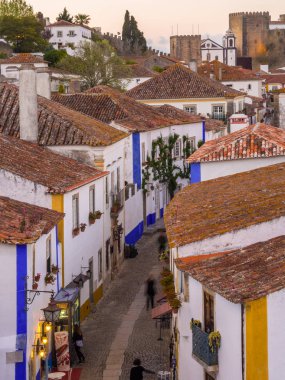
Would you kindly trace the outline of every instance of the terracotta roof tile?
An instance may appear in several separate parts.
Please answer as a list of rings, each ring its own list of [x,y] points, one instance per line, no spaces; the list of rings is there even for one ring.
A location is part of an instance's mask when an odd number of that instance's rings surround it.
[[[192,71],[186,67],[180,64],[175,64],[160,74],[140,84],[126,93],[129,96],[137,100],[165,99],[202,98],[213,98],[222,97],[233,98],[244,94],[240,92],[223,85],[216,81],[211,80]]]
[[[181,190],[173,199],[167,207],[164,219],[169,242],[172,247],[182,246],[223,234],[252,226],[260,223],[267,222],[285,215],[285,164],[274,165],[212,180],[190,185]]]
[[[277,84],[275,83],[285,84],[285,73],[283,74],[265,75],[264,75],[261,77],[265,80],[265,84]]]
[[[261,78],[256,75],[252,70],[245,69],[241,67],[235,66],[229,66],[219,61],[215,60],[211,62],[203,62],[198,68],[198,73],[203,76],[210,77],[210,74],[214,74],[216,80],[227,81],[236,81],[261,80]],[[219,78],[221,74],[221,79]]]
[[[1,217],[0,230],[0,242],[10,244],[23,244],[32,243],[38,240],[42,234],[47,234],[64,216],[64,214],[51,210],[26,203],[17,201],[12,199],[0,196],[0,213]]]
[[[160,111],[160,110],[151,106],[145,105],[136,101],[117,91],[106,86],[98,86],[83,93],[78,94],[62,95],[57,94],[53,95],[53,100],[59,102],[65,106],[98,119],[106,123],[109,123],[113,121],[131,131],[145,131],[153,129],[161,128],[172,125],[191,123],[196,122],[197,118],[184,120],[179,119]]]
[[[219,161],[265,157],[269,157],[285,155],[285,131],[279,128],[263,124],[255,124],[257,125],[252,125],[227,135],[207,142],[187,159],[187,162],[191,163],[196,162],[206,162]]]
[[[177,259],[176,264],[177,268],[188,273],[193,278],[211,290],[219,294],[223,297],[234,303],[243,303],[261,298],[285,288],[285,236],[282,236],[263,242],[258,243],[239,249],[221,253],[217,255],[209,255],[205,258],[201,254],[197,260],[185,258]]]
[[[77,24],[63,20],[60,20],[46,26],[46,28],[53,27],[73,27],[78,26],[82,27],[86,29],[93,30],[87,25]]]
[[[65,107],[55,102],[42,97],[38,95],[38,100],[39,144],[44,145],[79,145],[102,146],[108,146],[126,137],[127,134],[112,127],[100,121]],[[0,132],[9,135],[19,137],[19,110],[18,87],[7,83],[0,83]]]
[[[77,162],[77,161],[53,152],[48,149],[23,140],[0,134],[0,170],[4,170],[36,183],[47,187],[49,192],[54,193],[63,193],[79,187],[94,180],[106,175],[108,173],[97,170],[93,167]]]
[[[35,63],[48,63],[43,58],[36,56],[30,53],[20,53],[18,54],[13,56],[7,59],[1,59],[0,61],[0,65],[3,64],[15,64],[30,63],[34,64]]]
[[[130,72],[128,76],[126,77],[133,78],[151,78],[158,74],[156,74],[150,70],[144,67],[143,65],[139,64],[133,64],[127,66],[130,70]]]

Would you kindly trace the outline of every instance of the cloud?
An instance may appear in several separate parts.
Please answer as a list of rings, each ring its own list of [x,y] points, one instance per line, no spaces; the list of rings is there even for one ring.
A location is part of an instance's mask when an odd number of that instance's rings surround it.
[[[169,43],[169,38],[163,37],[165,36],[160,36],[158,42],[159,45],[168,45]]]

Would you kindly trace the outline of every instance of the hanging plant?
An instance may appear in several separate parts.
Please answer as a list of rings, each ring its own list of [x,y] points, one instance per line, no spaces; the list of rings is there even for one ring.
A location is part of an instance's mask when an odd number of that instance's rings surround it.
[[[55,274],[49,273],[47,273],[44,280],[45,280],[45,284],[47,285],[48,284],[53,284],[55,283],[55,279],[56,279],[54,275]]]
[[[202,326],[201,322],[200,320],[196,320],[192,318],[190,322],[190,329],[192,330],[193,325],[198,327],[201,328]]]
[[[57,266],[53,264],[52,264],[51,268],[51,272],[54,274],[56,274],[60,271],[59,270],[58,266]]]
[[[32,285],[32,289],[35,290],[37,290],[38,286],[38,283],[36,282],[35,281]]]
[[[220,348],[221,340],[221,336],[219,331],[213,331],[215,332],[211,332],[208,337],[208,343],[211,350],[213,353],[216,349]]]
[[[34,282],[39,282],[40,280],[41,275],[42,274],[38,273],[34,276]]]
[[[82,223],[81,222],[80,227],[81,232],[84,232],[86,228],[87,224],[86,223]]]
[[[77,227],[75,228],[74,228],[72,232],[73,236],[75,236],[79,235],[80,231],[80,229],[81,228]]]

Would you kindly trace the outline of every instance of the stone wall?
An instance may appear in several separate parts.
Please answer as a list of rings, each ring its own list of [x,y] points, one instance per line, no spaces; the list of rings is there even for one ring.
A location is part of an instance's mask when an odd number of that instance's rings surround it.
[[[201,35],[179,35],[181,36],[175,35],[170,37],[170,55],[178,60],[185,61],[185,63],[189,63],[192,60],[196,60],[198,65],[201,63]]]

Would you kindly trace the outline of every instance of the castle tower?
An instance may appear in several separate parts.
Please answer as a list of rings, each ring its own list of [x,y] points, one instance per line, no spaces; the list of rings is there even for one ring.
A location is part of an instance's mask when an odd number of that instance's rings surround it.
[[[199,66],[201,62],[201,35],[183,35],[179,36],[170,36],[170,55],[175,58],[188,64],[192,61],[195,60]]]
[[[229,29],[223,38],[224,56],[224,63],[230,66],[236,66],[237,57],[236,46],[236,38],[234,33]]]
[[[238,13],[233,13],[229,15],[229,26],[231,31],[235,34],[236,38],[237,56],[239,57],[244,56],[242,57],[248,56],[254,58],[264,54],[266,50],[266,44],[268,36],[269,29],[269,25],[271,18],[269,12],[240,12]]]

